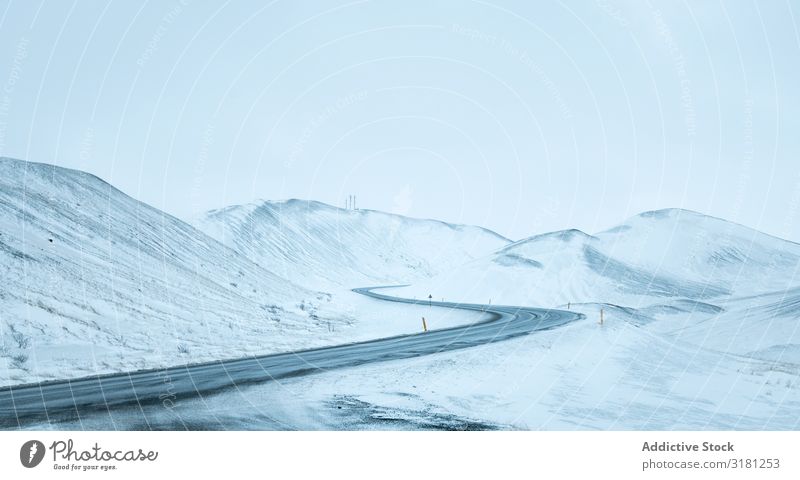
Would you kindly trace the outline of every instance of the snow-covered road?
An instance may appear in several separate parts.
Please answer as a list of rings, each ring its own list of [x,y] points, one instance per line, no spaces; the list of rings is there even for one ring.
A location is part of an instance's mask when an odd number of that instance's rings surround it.
[[[161,369],[0,388],[0,427],[17,428],[31,423],[67,421],[126,406],[138,406],[142,425],[148,425],[146,406],[163,405],[190,424],[195,411],[182,412],[175,401],[180,398],[204,398],[231,387],[370,363],[414,357],[486,344],[521,336],[536,331],[550,329],[584,317],[580,313],[524,307],[436,302],[407,299],[374,293],[374,289],[390,287],[354,288],[356,293],[387,301],[483,312],[493,316],[488,320],[466,325],[420,333],[315,349],[261,356],[219,361]]]

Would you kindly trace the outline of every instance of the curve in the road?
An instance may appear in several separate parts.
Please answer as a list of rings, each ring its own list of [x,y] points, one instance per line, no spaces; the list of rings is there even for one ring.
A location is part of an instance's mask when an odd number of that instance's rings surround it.
[[[391,360],[402,359],[501,341],[542,330],[550,329],[581,318],[581,314],[564,311],[523,307],[420,301],[379,294],[372,290],[391,287],[353,288],[357,293],[381,300],[485,312],[492,315],[491,319],[467,325],[420,333],[307,350],[173,367],[0,388],[0,427],[15,428],[31,422],[45,420],[56,414],[78,414],[127,405],[159,402],[166,394],[173,398],[200,397],[234,386],[297,376],[320,371]]]

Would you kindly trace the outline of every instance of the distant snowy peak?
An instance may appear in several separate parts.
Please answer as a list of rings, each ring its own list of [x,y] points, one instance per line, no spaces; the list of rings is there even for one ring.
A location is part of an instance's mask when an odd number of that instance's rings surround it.
[[[665,209],[644,212],[611,229],[591,236],[575,229],[539,235],[513,244],[497,253],[525,254],[531,260],[537,255],[552,256],[553,251],[563,256],[579,257],[602,276],[615,275],[625,271],[625,281],[650,276],[655,280],[661,279],[673,286],[669,290],[686,294],[686,286],[698,299],[734,293],[745,294],[775,290],[799,283],[795,278],[800,270],[800,245],[768,235],[753,229],[718,218],[683,209]]]
[[[497,252],[498,254],[509,253],[519,250],[531,248],[533,246],[543,246],[561,247],[572,244],[572,245],[581,244],[588,241],[596,240],[596,238],[577,229],[569,229],[541,234],[537,235],[513,242],[503,248]]]
[[[543,268],[545,262],[551,262],[554,255],[569,256],[576,256],[586,244],[597,239],[577,229],[570,229],[542,234],[520,240],[512,243],[495,252],[492,256],[492,261],[497,264],[505,266],[512,266],[516,265]]]
[[[690,210],[678,208],[663,209],[643,212],[630,218],[621,224],[615,227],[596,234],[599,237],[608,237],[628,232],[634,233],[638,236],[643,236],[664,233],[682,232],[687,235],[704,236],[715,235],[747,239],[752,242],[766,245],[770,247],[776,247],[800,250],[800,244],[773,236],[752,228],[731,221]]]
[[[642,213],[611,229],[592,235],[576,230],[566,230],[538,235],[508,244],[485,258],[479,258],[408,289],[410,295],[431,292],[450,298],[467,301],[491,298],[511,304],[555,306],[581,302],[615,303],[620,305],[639,306],[662,302],[666,299],[689,299],[700,301],[780,291],[800,286],[800,245],[773,237],[734,223],[685,210],[670,209]]]
[[[603,253],[618,260],[654,271],[665,272],[681,277],[715,284],[734,291],[747,292],[767,291],[784,287],[794,281],[800,262],[800,245],[768,235],[753,229],[721,219],[682,209],[667,209],[642,213],[614,228],[598,234]]]
[[[746,232],[753,235],[767,237],[783,241],[788,241],[776,238],[754,229],[720,218],[704,214],[691,210],[679,208],[668,208],[643,212],[629,218],[620,225],[596,234],[601,235],[620,233],[633,229],[643,229],[657,227],[662,229],[667,228],[686,228],[719,232],[724,231]]]
[[[430,276],[475,258],[487,255],[511,241],[482,227],[452,224],[434,220],[417,219],[395,214],[366,209],[354,210],[340,208],[314,201],[292,199],[283,201],[262,201],[210,211],[196,222],[197,226],[208,234],[248,256],[254,261],[302,284],[319,286],[331,283],[352,288],[363,282],[407,282]]]
[[[493,231],[483,227],[471,225],[448,223],[440,220],[415,218],[393,213],[367,209],[359,209],[355,210],[338,207],[318,201],[291,198],[284,200],[266,200],[260,199],[246,204],[234,205],[212,210],[202,215],[196,222],[202,226],[207,225],[209,220],[223,221],[226,223],[246,221],[248,217],[265,216],[278,219],[282,216],[313,216],[319,214],[331,214],[354,217],[362,217],[370,215],[381,217],[382,216],[392,221],[406,223],[428,223],[437,225],[461,232],[475,232],[495,238],[500,242],[506,244],[511,243],[511,240]]]

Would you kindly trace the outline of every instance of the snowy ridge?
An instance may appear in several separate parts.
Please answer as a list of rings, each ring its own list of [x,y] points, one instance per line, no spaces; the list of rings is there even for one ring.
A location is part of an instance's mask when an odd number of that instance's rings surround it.
[[[727,294],[740,296],[783,289],[791,285],[800,285],[800,279],[797,274],[800,261],[800,244],[777,238],[735,223],[683,209],[666,209],[643,213],[630,219],[616,228],[596,235],[601,239],[604,253],[609,257],[645,270],[707,285],[714,290],[705,294],[710,297]]]
[[[211,211],[196,222],[199,228],[263,266],[300,284],[323,288],[338,285],[348,289],[356,286],[407,283],[434,275],[455,267],[468,260],[482,256],[509,243],[508,239],[480,227],[450,224],[438,221],[417,219],[371,210],[351,210],[334,207],[320,202],[293,199],[279,202],[263,201]]]
[[[585,321],[506,342],[428,356],[413,361],[353,368],[350,376],[335,372],[239,389],[214,398],[236,425],[258,428],[252,405],[276,407],[290,424],[304,428],[373,428],[375,423],[358,415],[365,411],[387,412],[412,429],[421,417],[451,418],[455,415],[500,428],[775,429],[796,428],[800,396],[800,279],[800,246],[721,219],[677,209],[646,212],[594,236],[574,229],[548,233],[513,242],[485,229],[410,218],[368,210],[346,210],[311,201],[258,202],[211,211],[196,222],[199,229],[133,199],[94,176],[68,169],[2,158],[0,166],[0,384],[11,384],[291,350],[419,331],[419,316],[427,316],[429,328],[442,328],[480,319],[435,314],[425,305],[388,305],[350,293],[351,287],[396,283],[413,284],[389,293],[397,296],[569,309],[585,314]],[[350,420],[341,424],[343,404]],[[597,325],[602,308],[605,324]]]
[[[432,290],[450,298],[473,301],[484,300],[489,296],[505,303],[529,305],[540,304],[553,306],[589,302],[615,303],[638,307],[667,298],[705,300],[760,294],[800,286],[800,245],[773,237],[733,223],[684,210],[672,209],[643,213],[612,229],[592,236],[574,229],[539,235],[515,242],[485,258],[481,258],[408,289],[419,294]],[[475,297],[478,292],[485,297]]]

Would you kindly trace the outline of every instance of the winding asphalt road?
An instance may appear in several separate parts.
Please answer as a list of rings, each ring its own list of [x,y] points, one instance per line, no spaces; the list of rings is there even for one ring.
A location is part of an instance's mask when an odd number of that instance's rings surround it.
[[[376,289],[393,287],[353,288],[357,293],[381,300],[485,312],[492,316],[488,320],[468,325],[420,333],[315,349],[165,368],[0,388],[0,428],[16,428],[32,422],[47,420],[53,415],[66,414],[79,415],[129,405],[158,403],[164,399],[203,397],[233,386],[304,375],[320,371],[384,361],[414,357],[501,341],[542,330],[550,329],[581,318],[581,314],[566,311],[521,307],[421,301],[401,298],[375,293]]]

